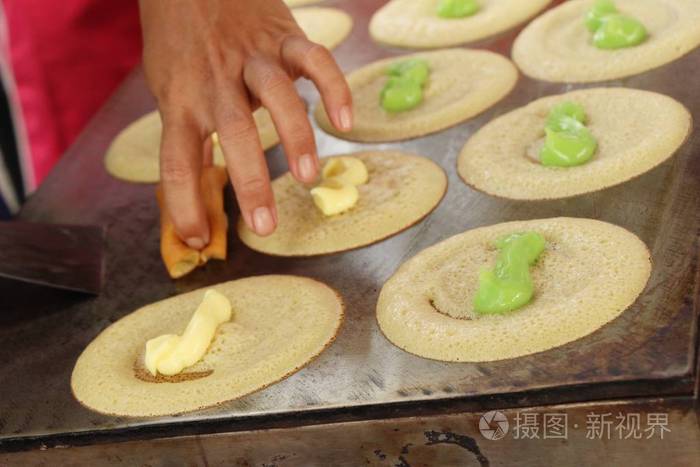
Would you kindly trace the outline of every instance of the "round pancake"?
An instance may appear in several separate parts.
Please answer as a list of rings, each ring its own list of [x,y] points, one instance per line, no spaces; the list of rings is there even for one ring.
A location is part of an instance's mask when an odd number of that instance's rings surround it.
[[[553,0],[480,0],[481,9],[476,14],[463,18],[442,18],[437,15],[436,11],[439,0],[392,0],[377,11],[371,19],[369,27],[371,37],[379,42],[400,47],[415,48],[425,48],[448,47],[475,41],[506,31],[529,19],[545,8]]]
[[[684,142],[692,128],[691,114],[683,105],[669,97],[652,92],[621,88],[595,88],[542,98],[499,117],[483,127],[468,140],[458,159],[458,173],[467,184],[480,191],[493,195],[510,199],[529,200],[565,198],[614,186],[647,172],[671,157]],[[573,101],[582,104],[588,117],[587,126],[598,141],[598,148],[590,162],[576,167],[546,167],[537,162],[540,149],[543,143],[547,116],[553,106],[564,101]]]
[[[160,178],[159,160],[162,126],[158,111],[147,114],[134,122],[122,131],[114,140],[108,149],[105,158],[105,167],[112,176],[125,181],[141,183],[157,183]],[[253,114],[263,149],[266,150],[278,144],[279,139],[269,112],[263,108],[259,108]],[[221,166],[225,166],[224,159],[222,151],[217,147],[214,151],[214,164]]]
[[[285,3],[290,7],[295,7],[300,6],[317,3],[319,3],[323,0],[284,0]]]
[[[372,63],[349,74],[347,80],[353,95],[354,126],[350,132],[340,132],[331,124],[321,101],[317,106],[315,116],[320,127],[325,131],[339,138],[363,142],[386,142],[412,138],[435,132],[457,124],[484,111],[502,99],[512,90],[518,79],[517,69],[506,57],[488,51],[460,49],[448,49],[389,58]],[[425,59],[430,65],[431,73],[424,90],[424,101],[417,107],[408,111],[392,114],[384,110],[380,103],[380,93],[387,80],[386,70],[392,63],[413,58]]]
[[[76,399],[85,406],[98,412],[121,416],[164,416],[195,410],[223,403],[266,387],[298,371],[324,350],[334,340],[343,319],[343,304],[337,293],[324,284],[307,278],[292,276],[270,275],[241,279],[216,285],[167,299],[144,307],[126,316],[110,326],[91,342],[78,359],[72,374],[71,386]],[[208,288],[213,288],[227,296],[232,305],[232,321],[220,325],[205,358],[176,377],[143,377],[138,361],[149,339],[169,332],[181,335]]]
[[[310,41],[320,44],[329,49],[333,49],[343,41],[351,31],[353,23],[352,18],[346,13],[341,10],[334,8],[329,8],[310,7],[291,10],[294,18],[305,33]]]
[[[413,225],[429,214],[439,203],[446,191],[447,179],[443,170],[428,158],[393,151],[376,151],[347,154],[362,160],[368,169],[369,183],[357,187],[359,191],[359,201],[352,209],[338,215],[327,217],[315,206],[308,188],[298,182],[288,173],[274,180],[272,186],[277,206],[278,224],[274,233],[266,237],[257,236],[239,218],[238,233],[242,241],[252,249],[263,253],[280,256],[309,256],[334,253],[369,245],[393,235]],[[329,159],[321,159],[322,164]]]
[[[592,44],[591,34],[584,25],[585,15],[593,4],[594,0],[570,0],[544,14],[528,25],[515,41],[512,54],[515,62],[525,74],[537,79],[556,82],[592,82],[616,79],[637,74],[660,66],[679,58],[700,44],[700,6],[696,0],[616,0],[615,3],[621,12],[631,15],[642,22],[649,32],[648,40],[637,46],[613,50],[600,50]]]
[[[382,288],[377,305],[377,318],[381,330],[390,341],[404,350],[422,357],[445,361],[468,362],[483,362],[517,357],[548,350],[586,336],[614,319],[630,306],[643,291],[651,272],[651,261],[648,249],[638,237],[621,227],[593,219],[553,218],[507,223],[474,229],[450,238],[424,250],[402,265]],[[536,231],[547,239],[547,247],[531,271],[535,288],[534,299],[523,308],[506,314],[475,316],[473,309],[473,298],[478,287],[478,275],[481,270],[493,267],[498,253],[492,242],[506,235],[524,231]]]

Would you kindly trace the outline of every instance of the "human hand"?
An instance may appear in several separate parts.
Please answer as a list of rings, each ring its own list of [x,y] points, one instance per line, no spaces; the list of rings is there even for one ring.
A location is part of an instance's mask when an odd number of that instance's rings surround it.
[[[266,162],[251,112],[262,104],[269,110],[284,147],[291,173],[301,182],[313,182],[318,175],[319,163],[312,129],[302,100],[292,81],[301,76],[311,79],[319,90],[334,125],[343,132],[352,128],[352,98],[343,74],[329,52],[323,47],[307,40],[282,0],[140,0],[141,19],[144,36],[144,68],[148,84],[157,101],[163,123],[160,164],[165,203],[179,236],[192,248],[201,249],[209,242],[209,227],[200,195],[200,174],[203,164],[211,163],[209,135],[217,130],[229,174],[244,221],[258,235],[269,235],[276,228],[277,216]]]

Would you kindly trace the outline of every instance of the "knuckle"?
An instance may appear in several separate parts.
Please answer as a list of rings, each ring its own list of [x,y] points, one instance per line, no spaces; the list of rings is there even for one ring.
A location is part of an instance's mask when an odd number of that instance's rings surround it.
[[[275,69],[270,69],[262,74],[260,78],[260,85],[263,90],[269,92],[278,90],[286,88],[289,81],[289,78],[283,70]]]
[[[199,121],[193,110],[193,106],[186,100],[179,98],[166,103],[159,102],[158,106],[161,117],[163,128],[163,132],[165,136],[171,136],[176,132],[188,132],[195,128],[199,128]]]
[[[221,139],[229,138],[236,139],[257,137],[257,127],[252,117],[250,111],[243,110],[236,106],[232,106],[221,113],[219,119],[219,135]]]
[[[257,138],[257,128],[253,120],[249,117],[247,118],[239,118],[231,120],[225,124],[227,129],[219,135],[223,138],[228,137],[234,140],[245,140]]]
[[[301,119],[297,118],[293,122],[288,124],[288,128],[286,130],[287,136],[292,140],[299,143],[307,143],[313,139],[312,132],[311,128]],[[302,118],[306,118],[305,114]]]
[[[259,177],[252,177],[248,178],[244,178],[240,181],[238,185],[238,189],[239,195],[245,198],[255,198],[263,195],[266,191],[267,187],[267,183],[263,178]]]
[[[162,113],[175,116],[188,113],[189,101],[194,97],[190,88],[187,87],[187,82],[181,79],[168,79],[167,81],[150,88],[156,100],[157,105]]]
[[[321,66],[325,66],[329,64],[333,61],[332,57],[329,51],[324,47],[320,44],[312,43],[305,55],[305,61],[307,65],[316,67]]]
[[[192,180],[193,172],[190,164],[177,158],[166,158],[161,161],[161,179],[166,184],[179,186],[187,184]]]

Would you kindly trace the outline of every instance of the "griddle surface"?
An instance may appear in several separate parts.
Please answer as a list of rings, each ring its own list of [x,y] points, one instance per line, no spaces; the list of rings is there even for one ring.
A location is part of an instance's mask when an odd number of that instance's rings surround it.
[[[695,344],[700,218],[700,138],[696,130],[674,159],[629,183],[597,193],[559,201],[517,202],[498,199],[473,191],[458,179],[455,160],[467,138],[491,119],[540,97],[584,87],[536,82],[522,76],[514,92],[494,108],[463,124],[431,136],[395,144],[365,145],[340,141],[317,130],[319,154],[328,155],[372,148],[399,149],[428,156],[443,167],[449,175],[449,189],[441,205],[427,219],[399,235],[368,248],[319,258],[287,259],[268,257],[249,250],[230,232],[230,261],[212,263],[176,283],[168,278],[159,258],[158,214],[153,186],[126,184],[108,176],[101,160],[112,138],[126,125],[154,107],[140,71],[135,72],[99,113],[20,214],[23,220],[101,225],[107,229],[106,278],[103,294],[95,299],[2,281],[0,287],[0,439],[134,428],[183,422],[290,414],[325,409],[350,410],[410,401],[441,400],[542,390],[557,402],[557,388],[581,385],[576,397],[586,401],[593,388],[620,385],[623,395],[636,396],[650,387],[675,387],[674,392],[691,392]],[[485,364],[456,364],[427,360],[405,353],[388,342],[377,328],[374,309],[379,289],[402,262],[434,243],[471,228],[511,220],[542,218],[556,216],[590,217],[618,224],[641,236],[653,252],[654,270],[647,289],[634,306],[613,322],[589,336],[559,348],[532,356]],[[216,408],[174,418],[124,419],[99,415],[79,406],[70,393],[70,374],[81,351],[101,330],[138,307],[173,295],[231,279],[268,273],[298,274],[322,280],[341,292],[347,304],[347,319],[335,344],[304,370],[263,391]],[[653,72],[604,84],[657,91],[679,99],[700,119],[700,89],[696,78],[700,69],[700,50]],[[376,0],[338,0],[323,3],[349,11],[355,19],[353,35],[334,52],[343,68],[348,71],[368,62],[405,52],[378,46],[368,39],[367,24],[372,12],[383,2]],[[508,55],[516,31],[476,45]],[[267,153],[273,177],[287,169],[280,147]],[[319,99],[309,82],[299,86],[311,107]],[[238,215],[229,192],[230,216]]]

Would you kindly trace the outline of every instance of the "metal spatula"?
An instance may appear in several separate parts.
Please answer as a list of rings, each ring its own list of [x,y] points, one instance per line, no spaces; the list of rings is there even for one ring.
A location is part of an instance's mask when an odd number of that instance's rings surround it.
[[[47,286],[94,294],[99,294],[102,285],[104,232],[101,227],[61,225],[11,221],[0,223],[0,276]]]

